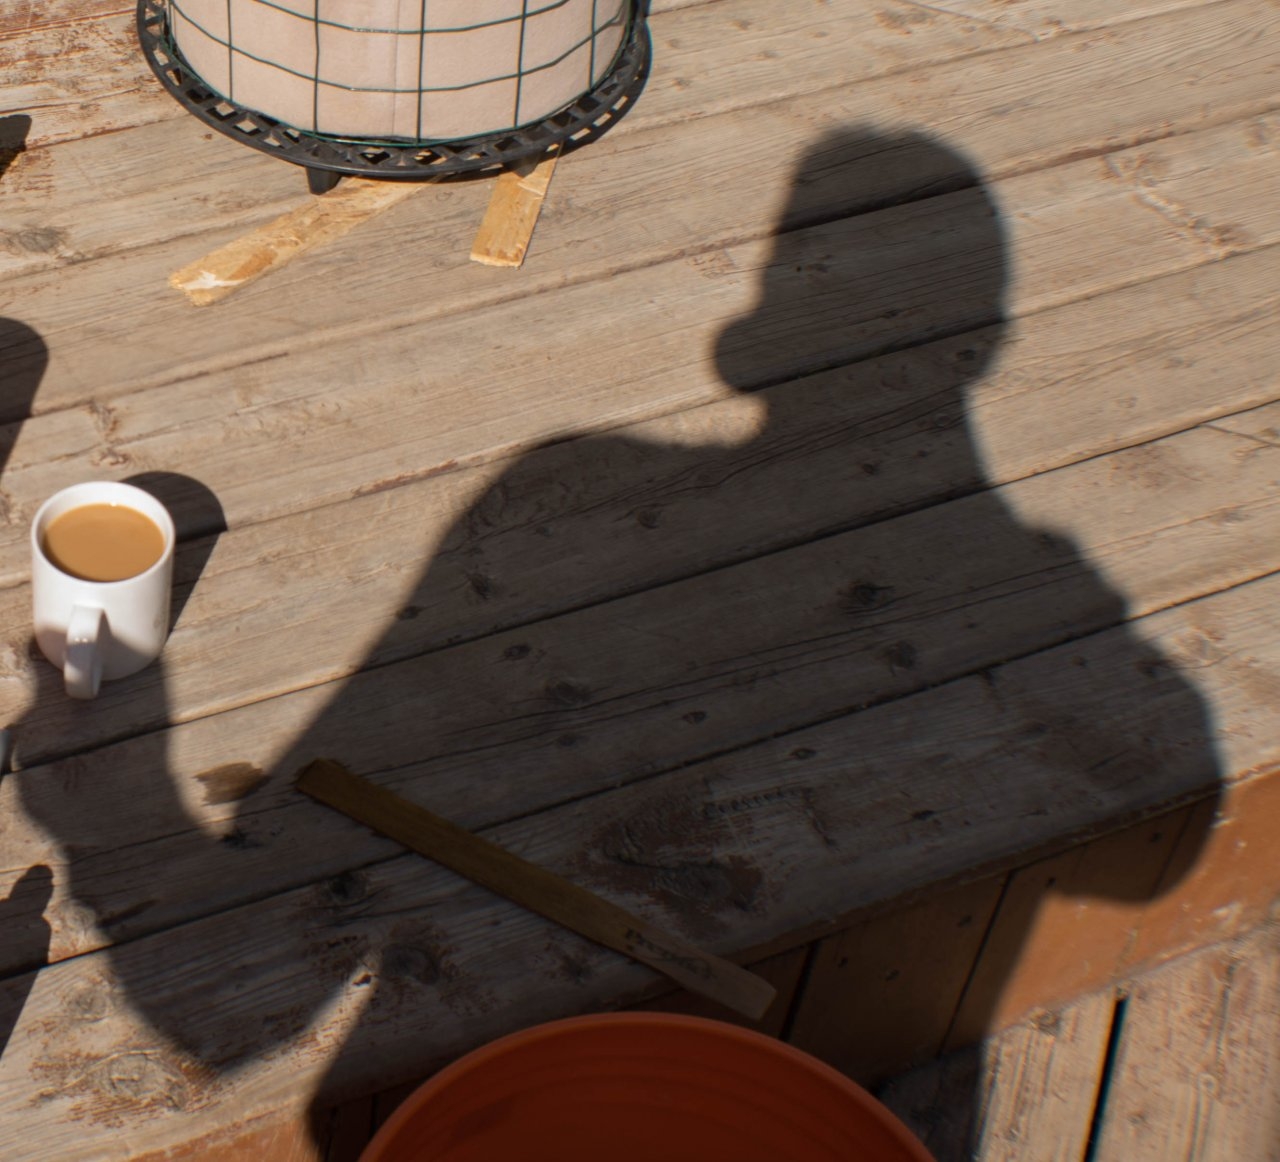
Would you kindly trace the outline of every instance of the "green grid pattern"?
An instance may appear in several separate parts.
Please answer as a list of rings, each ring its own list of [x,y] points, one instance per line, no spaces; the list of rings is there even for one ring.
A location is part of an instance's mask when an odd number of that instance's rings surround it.
[[[518,112],[520,84],[525,77],[554,68],[588,45],[590,53],[588,71],[591,84],[596,80],[596,43],[600,35],[615,27],[627,27],[634,0],[619,0],[616,10],[601,22],[599,15],[599,0],[591,0],[592,31],[552,59],[528,67],[524,63],[524,31],[528,19],[565,7],[571,0],[558,0],[533,8],[524,0],[521,13],[491,21],[465,25],[429,26],[426,21],[430,0],[422,0],[421,17],[417,28],[388,28],[355,25],[323,18],[318,15],[322,0],[316,0],[317,16],[309,16],[268,0],[250,0],[259,6],[269,8],[314,26],[315,72],[305,72],[249,51],[235,43],[232,0],[225,0],[228,35],[223,38],[197,20],[185,9],[181,0],[168,0],[169,8],[191,27],[227,51],[230,83],[224,97],[235,102],[235,58],[242,57],[312,83],[316,88],[316,107],[321,86],[345,91],[401,95],[456,92],[511,80],[517,81],[516,107]],[[515,69],[452,85],[382,86],[351,85],[318,76],[321,57],[321,29],[326,27],[352,33],[418,38],[418,74],[421,78],[428,37],[435,34],[461,33],[518,23],[520,27],[520,46]]]

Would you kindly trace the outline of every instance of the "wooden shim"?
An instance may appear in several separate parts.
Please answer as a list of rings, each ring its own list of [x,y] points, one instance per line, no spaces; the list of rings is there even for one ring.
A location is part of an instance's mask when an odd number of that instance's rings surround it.
[[[183,293],[194,306],[206,306],[220,300],[314,248],[332,242],[416,194],[421,193],[426,184],[355,178],[347,178],[334,190],[322,196],[313,196],[307,203],[171,274],[168,284]]]
[[[1226,1162],[1274,1158],[1280,1130],[1275,1101],[1275,1079],[1280,1071],[1280,941],[1271,923],[1237,941],[1177,961],[1134,982],[1129,992],[1123,1035],[1108,1093],[1096,1158],[1100,1162],[1163,1162],[1171,1158],[1195,1158],[1199,1162]]]
[[[482,838],[429,811],[355,775],[336,762],[315,759],[298,774],[298,789],[445,867],[586,938],[645,964],[689,989],[753,1020],[761,1020],[778,995],[773,986],[753,973],[704,952],[585,889]]]
[[[918,903],[880,915],[819,943],[788,1039],[869,1087],[938,1054],[1004,886],[1001,876],[947,890]]]
[[[640,1011],[672,1012],[721,1020],[751,1028],[770,1036],[779,1037],[783,1035],[789,1011],[801,984],[809,948],[802,946],[746,966],[754,973],[769,982],[777,993],[777,998],[761,1019],[752,1019],[740,1014],[726,1013],[723,1008],[694,993],[684,990],[665,994],[633,1006]]]
[[[472,246],[471,260],[485,265],[519,268],[524,262],[559,155],[557,147],[547,156],[507,169],[496,179],[491,199]]]

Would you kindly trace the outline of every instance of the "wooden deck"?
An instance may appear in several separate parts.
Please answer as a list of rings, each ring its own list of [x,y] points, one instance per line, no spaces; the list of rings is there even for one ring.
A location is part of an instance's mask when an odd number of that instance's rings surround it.
[[[636,106],[600,141],[561,158],[524,268],[484,268],[468,258],[492,183],[437,183],[210,307],[195,308],[167,283],[172,272],[307,202],[301,172],[206,131],[151,79],[121,0],[54,0],[0,9],[0,705],[17,741],[0,790],[0,1157],[29,1159],[320,1157],[389,1090],[500,1034],[547,1018],[659,1000],[656,977],[470,886],[295,793],[302,763],[327,755],[720,953],[761,967],[783,995],[763,1025],[872,1082],[1192,949],[1253,928],[1280,890],[1280,436],[1279,8],[1273,0],[667,0],[653,4],[654,71]],[[169,501],[182,534],[176,626],[160,665],[75,705],[31,646],[26,531],[39,501],[65,484],[98,477],[137,480]]]
[[[920,1135],[941,1162],[1087,1158],[1094,1162],[1166,1162],[1170,1159],[1223,1160],[1280,1158],[1280,944],[1272,924],[1225,944],[1212,946],[1054,1011],[1040,1011],[981,1046],[961,1051],[888,1082],[879,1095]]]

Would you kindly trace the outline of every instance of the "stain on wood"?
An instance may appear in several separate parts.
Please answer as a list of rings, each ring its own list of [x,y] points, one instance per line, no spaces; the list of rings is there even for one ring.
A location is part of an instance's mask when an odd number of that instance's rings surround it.
[[[269,778],[259,766],[244,761],[225,764],[200,773],[194,777],[202,784],[204,803],[211,806],[241,801],[247,798],[267,784]]]

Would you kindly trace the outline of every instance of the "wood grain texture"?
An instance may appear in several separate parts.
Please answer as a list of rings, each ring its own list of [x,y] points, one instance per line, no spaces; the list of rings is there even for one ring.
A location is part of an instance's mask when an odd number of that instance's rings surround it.
[[[296,785],[302,792],[461,875],[579,935],[645,964],[698,994],[756,1021],[762,1019],[778,995],[769,982],[735,965],[712,956],[577,885],[503,849],[437,815],[356,775],[330,760],[314,760],[300,772]]]
[[[472,245],[471,260],[486,265],[505,267],[520,267],[525,260],[559,156],[558,148],[547,157],[520,164],[505,171],[495,180],[493,193]]]
[[[819,943],[789,1036],[790,1041],[869,1087],[939,1054],[1004,888],[1004,877],[993,877],[943,892],[913,905],[899,907]]]
[[[1044,1010],[981,1045],[951,1053],[887,1083],[880,1096],[921,1138],[940,1162],[1078,1162],[1085,1157],[1116,1002],[1111,992],[1099,992],[1056,1011]]]
[[[940,442],[924,418],[947,410],[932,394],[940,377],[961,374],[973,340],[964,338],[763,393],[777,419],[763,447],[751,440],[722,446],[744,419],[743,402],[729,401],[629,430],[635,446],[624,458],[599,457],[566,492],[565,507],[599,516],[576,522],[578,551],[591,551],[594,568],[584,573],[574,555],[538,536],[536,510],[508,498],[499,520],[488,519],[484,560],[474,561],[451,545],[436,551],[435,569],[457,581],[441,586],[429,616],[401,618],[398,642],[378,652],[384,662],[606,597],[619,588],[644,588],[694,573],[709,563],[767,551],[884,513],[923,505],[966,483],[975,470],[949,454],[920,459]],[[154,670],[140,675],[112,721],[116,728],[145,729],[173,716],[186,719],[344,675],[367,646],[368,628],[342,615],[354,599],[386,619],[413,604],[406,587],[423,556],[482,494],[490,475],[483,468],[446,474],[222,537],[167,650],[167,677]],[[1280,297],[1275,263],[1263,255],[1039,317],[1035,331],[1014,337],[1000,368],[976,392],[973,413],[999,483],[1151,436],[1266,395],[1269,312]],[[3,693],[11,718],[33,697],[40,670],[21,648],[29,600],[21,588],[0,595],[4,633],[12,651],[3,661]],[[19,750],[26,765],[59,754],[59,747],[103,741],[102,722],[78,717],[55,704],[30,715]],[[612,519],[636,475],[650,480],[641,510],[659,512],[667,535],[657,539],[642,522]],[[690,466],[712,472],[734,521],[704,523],[705,491],[680,486]],[[530,481],[565,475],[577,456],[572,445],[533,453],[525,470]],[[325,571],[301,567],[311,543],[332,545],[346,588],[334,587]],[[715,453],[669,459],[643,450],[684,442],[711,446]],[[793,483],[800,462],[830,486],[798,492]],[[1205,396],[1206,367],[1229,377],[1234,389]],[[904,444],[899,425],[875,419],[887,409],[920,425]],[[501,578],[482,602],[466,578],[478,575]],[[881,465],[871,489],[860,466]],[[246,579],[264,578],[272,600]],[[1101,333],[1116,337],[1113,345],[1093,345]],[[240,627],[234,639],[220,632],[228,622]]]
[[[1093,1111],[1097,1100],[1114,1009],[1114,996],[1107,991],[1088,996],[1060,1012],[1044,1012],[1018,1025],[987,1048],[984,1057],[986,1069],[981,1118],[980,1157],[986,1162],[1010,1162],[1031,1157],[1051,1162],[1077,1162],[1086,1156]]]
[[[79,475],[163,467],[180,460],[220,496],[233,526],[446,471],[464,461],[507,454],[555,432],[709,401],[725,394],[724,381],[692,354],[749,309],[753,268],[762,258],[759,246],[737,250],[734,262],[746,271],[713,278],[696,262],[647,269],[615,280],[616,292],[648,305],[628,325],[625,342],[607,351],[590,332],[561,347],[561,357],[583,373],[567,380],[548,365],[544,348],[519,345],[479,354],[468,379],[430,373],[424,383],[406,384],[395,368],[416,359],[415,329],[396,329],[384,337],[380,358],[364,364],[358,390],[330,383],[335,363],[324,349],[270,355],[259,369],[230,367],[113,402],[108,393],[82,408],[41,416],[25,425],[5,479],[16,521],[7,534],[20,537],[21,522],[45,494]],[[1045,207],[1028,188],[1024,211],[1039,226],[1019,242],[1026,311],[1051,306],[1027,283],[1038,276],[1061,295],[1088,295],[1101,289],[1089,269],[1064,288],[1063,254],[1080,264],[1086,249],[1115,277],[1110,250],[1095,240],[1113,231],[1150,240],[1148,276],[1161,273],[1158,252],[1176,268],[1200,262],[1200,247],[1169,236],[1161,219],[1131,201],[1129,189],[1104,182],[1101,202],[1116,216],[1106,228],[1093,216],[1078,217],[1078,187],[1060,186],[1063,171],[1054,171]],[[902,211],[891,217],[871,215],[846,228],[823,228],[796,241],[819,262],[824,247],[838,246],[851,264],[864,231],[911,232],[921,219]],[[920,304],[915,319],[872,320],[845,338],[839,358],[854,359],[890,334],[905,341],[952,309],[942,296]],[[433,325],[439,342],[464,344],[474,326],[537,330],[543,310],[531,301]],[[822,315],[799,315],[775,356],[776,374],[800,373],[810,366]],[[918,214],[960,226],[968,218],[963,194],[930,201]],[[1224,198],[1266,162],[1241,147],[1241,170],[1218,166]],[[529,381],[516,414],[509,408],[509,359],[527,357]],[[568,312],[587,310],[595,289],[568,288],[558,302]],[[670,323],[694,304],[708,320],[691,333]],[[471,451],[452,456],[457,424],[465,424]],[[433,418],[439,424],[405,423],[406,408]],[[256,316],[253,326],[272,329],[278,316]],[[220,327],[200,340],[225,348]],[[675,376],[642,370],[662,366],[681,369]],[[291,373],[283,378],[274,364],[287,357]],[[272,479],[288,474],[289,487],[272,487]],[[61,360],[76,361],[71,339]],[[914,295],[910,282],[890,294]],[[290,456],[279,455],[280,440],[288,440]],[[1127,394],[1110,405],[1118,413]],[[1234,301],[1249,303],[1248,290]],[[813,308],[821,311],[820,287]]]
[[[1124,1032],[1110,1086],[1096,1157],[1102,1162],[1154,1162],[1174,1158],[1193,1158],[1207,1162],[1247,1159],[1271,1162],[1280,1142],[1277,1079],[1280,1074],[1280,942],[1274,925],[1266,925],[1237,942],[1176,961],[1133,984],[1127,1004]]]
[[[945,1056],[892,1080],[883,1091],[884,1100],[931,1146],[940,1162],[1036,1158],[1079,1161],[1095,1123],[1099,1134],[1090,1156],[1102,1162],[1144,1162],[1171,1158],[1272,1160],[1276,1141],[1275,1093],[1278,949],[1273,922],[1235,938],[1181,957],[1129,980],[1119,1009],[1112,990],[1099,991],[1066,1006],[1038,1012],[980,1046]],[[1116,1038],[1115,1066],[1108,1079],[1101,1070],[1109,1032]]]
[[[1134,0],[1121,6],[1102,0],[941,0],[926,7],[1000,27],[1021,30],[1038,42],[1067,33],[1113,25],[1123,20],[1139,20],[1174,11],[1204,6],[1207,0]]]
[[[1107,837],[1019,871],[1012,876],[947,1038],[947,1049],[970,1044],[1013,1023],[1034,1007],[1053,1008],[1082,995],[1096,992],[1119,978],[1127,967],[1146,902],[1155,895],[1194,810],[1189,809]],[[1204,859],[1204,852],[1197,848],[1196,860]]]
[[[684,990],[665,994],[632,1006],[640,1011],[672,1012],[727,1021],[776,1037],[783,1034],[791,1007],[801,986],[809,949],[802,946],[764,959],[747,966],[751,971],[769,982],[777,991],[777,999],[761,1019],[754,1020],[740,1014],[726,1013],[723,1008],[694,993]]]
[[[651,998],[662,982],[292,794],[292,771],[321,753],[721,956],[772,961],[790,994],[803,944],[949,885],[1002,876],[1182,806],[1186,823],[1160,867],[1136,878],[1122,852],[1066,876],[1084,908],[1027,874],[992,946],[1042,979],[1096,980],[1096,966],[1044,950],[1106,919],[1110,973],[1237,927],[1264,908],[1280,650],[1274,337],[1277,298],[1276,6],[1260,0],[1052,4],[1047,0],[663,5],[651,87],[613,133],[571,157],[519,274],[477,268],[466,252],[489,186],[452,182],[248,286],[199,313],[163,285],[168,273],[297,205],[300,174],[205,132],[161,93],[133,88],[124,6],[54,0],[36,26],[0,27],[0,82],[32,107],[32,144],[0,176],[0,453],[0,706],[17,739],[18,772],[0,782],[0,928],[0,1008],[14,1028],[0,1059],[0,1157],[95,1161],[262,1135],[274,1151],[350,1148],[380,1107],[370,1094],[415,1078],[513,1025]],[[23,529],[36,501],[71,478],[184,470],[181,619],[163,664],[74,713],[28,654]],[[1002,1070],[1014,1093],[1049,1095],[1067,1060],[1040,1029]],[[997,1090],[987,1107],[1014,1154],[1033,1127]],[[924,990],[891,956],[858,967],[904,994]],[[933,1028],[955,989],[918,1007]],[[984,1006],[1000,1006],[991,960]]]
[[[299,256],[342,237],[399,203],[424,193],[427,184],[393,183],[350,177],[323,197],[309,197],[304,204],[172,273],[168,285],[183,293],[194,306],[208,306],[295,260]]]
[[[1280,779],[1272,769],[1228,788],[1214,814],[1205,807],[1197,808],[1202,818],[1191,822],[1189,834],[1208,828],[1206,842],[1196,846],[1185,834],[1172,857],[1156,898],[1144,909],[1128,958],[1129,972],[1164,961],[1188,949],[1230,939],[1259,925],[1265,918],[1274,913],[1280,894],[1280,860],[1270,839],[1280,820]],[[1268,729],[1260,723],[1251,729]]]
[[[41,972],[0,1072],[0,1108],[26,1092],[28,1070],[54,1080],[86,1057],[109,1059],[124,1046],[153,1045],[147,1094],[164,1095],[170,1112],[158,1119],[152,1099],[104,1094],[96,1073],[67,1088],[46,1085],[34,1135],[75,1157],[75,1141],[60,1130],[78,1118],[145,1115],[150,1139],[185,1140],[214,1102],[223,1120],[295,1106],[315,1086],[362,1008],[359,1036],[325,1078],[319,1095],[332,1103],[353,1087],[391,1085],[496,1034],[504,1025],[515,985],[523,1018],[531,1022],[633,995],[648,983],[633,971],[559,939],[545,925],[441,876],[423,876],[420,861],[352,859],[351,837],[309,830],[305,842],[347,851],[343,863],[364,862],[364,869],[187,924],[180,930],[134,940],[112,954],[80,956]],[[949,870],[1016,861],[1036,839],[1078,838],[1096,819],[1119,820],[1143,805],[1123,783],[1085,788],[1063,783],[1039,741],[1002,716],[1018,713],[1019,691],[1036,689],[1035,667],[1057,670],[1053,651],[977,679],[870,710],[843,722],[788,736],[746,753],[527,819],[492,833],[497,842],[640,906],[645,898],[677,927],[720,932],[712,947],[743,950],[830,927],[883,894],[886,884],[909,889],[946,879]],[[170,1024],[182,1012],[188,1050],[236,1060],[261,1036],[261,1025],[240,1019],[277,994],[297,1041],[286,1051],[246,1059],[244,1070],[192,1089],[173,1050],[162,1049],[129,1008],[112,1005],[97,1020],[68,1025],[58,1017],[70,997],[114,979],[129,982],[129,995]],[[1249,618],[1274,610],[1273,585],[1261,582],[1202,601],[1230,640],[1233,608],[1237,632],[1256,640]],[[1120,655],[1112,633],[1057,651],[1083,661],[1066,669],[1089,691],[1106,689],[1102,677]],[[941,744],[918,734],[925,701],[942,700],[953,729]],[[1175,608],[1152,618],[1151,631],[1174,639],[1193,632],[1197,613]],[[973,789],[946,772],[976,769],[1015,793],[974,799]],[[1139,733],[1153,729],[1143,714],[1159,715],[1158,702],[1144,696],[1137,707],[1106,706]],[[243,976],[228,977],[219,957],[200,950],[233,949],[236,963],[252,965],[259,986],[246,990]],[[683,839],[670,820],[692,814],[715,825]],[[233,850],[250,858],[270,832],[249,827]],[[297,1005],[321,1003],[322,1021],[304,1034]],[[681,867],[701,886],[709,875],[722,886],[709,899],[704,886],[681,888]],[[960,822],[945,846],[926,840],[950,819]],[[1233,727],[1227,698],[1218,709],[1224,732]],[[627,861],[609,855],[629,833]],[[372,980],[382,980],[373,1009],[365,999]],[[382,967],[374,949],[400,948]],[[165,971],[175,956],[185,969],[179,978]],[[1166,738],[1171,762],[1180,743]],[[751,907],[765,890],[768,907]],[[637,875],[636,860],[655,870]]]
[[[280,887],[333,872],[350,851],[312,843],[286,860],[264,833],[284,828],[283,844],[323,823],[291,801],[289,776],[316,755],[332,755],[361,773],[394,770],[401,789],[429,788],[434,808],[470,828],[610,787],[841,714],[863,703],[898,698],[1140,615],[1239,584],[1275,568],[1275,450],[1262,447],[1239,459],[1235,439],[1217,431],[1196,431],[1010,485],[1009,500],[1031,528],[1064,527],[1083,501],[1094,515],[1078,542],[1025,536],[987,496],[974,496],[575,613],[370,670],[347,683],[338,712],[324,709],[331,692],[313,687],[33,771],[19,782],[26,811],[9,814],[5,830],[30,864],[60,865],[64,858],[24,813],[81,852],[123,843],[132,852],[127,866],[85,860],[82,885],[133,933],[180,921],[201,908],[261,894],[267,875]],[[118,790],[106,783],[66,818],[67,781],[89,769],[124,770],[146,806],[103,831]],[[229,762],[228,736],[244,759],[273,777],[242,804],[212,802],[198,776]],[[86,931],[72,902],[59,894],[52,909],[55,958],[86,950]],[[202,834],[252,826],[263,842],[214,872]],[[191,867],[185,888],[156,901],[146,866]],[[1083,550],[1131,595],[1127,605],[1080,568]],[[1026,714],[1058,723],[1051,690],[1029,693]],[[1155,659],[1135,644],[1103,670],[1123,674]],[[1121,478],[1132,503],[1103,510],[1090,498],[1106,494]],[[1223,522],[1203,498],[1210,489],[1231,497],[1235,519]],[[1174,736],[1203,729],[1201,713],[1188,701]],[[1222,674],[1270,667],[1265,640],[1260,661],[1235,660]],[[1269,754],[1262,731],[1241,743],[1244,755]],[[937,552],[950,564],[946,571],[921,570]],[[54,701],[47,723],[71,721]],[[977,557],[963,548],[977,538],[989,549]],[[1161,688],[1158,666],[1139,687]],[[701,648],[692,660],[682,644],[695,637]],[[23,766],[24,733],[17,730],[17,756]],[[523,707],[515,719],[494,708]],[[1227,751],[1226,771],[1242,769]]]

